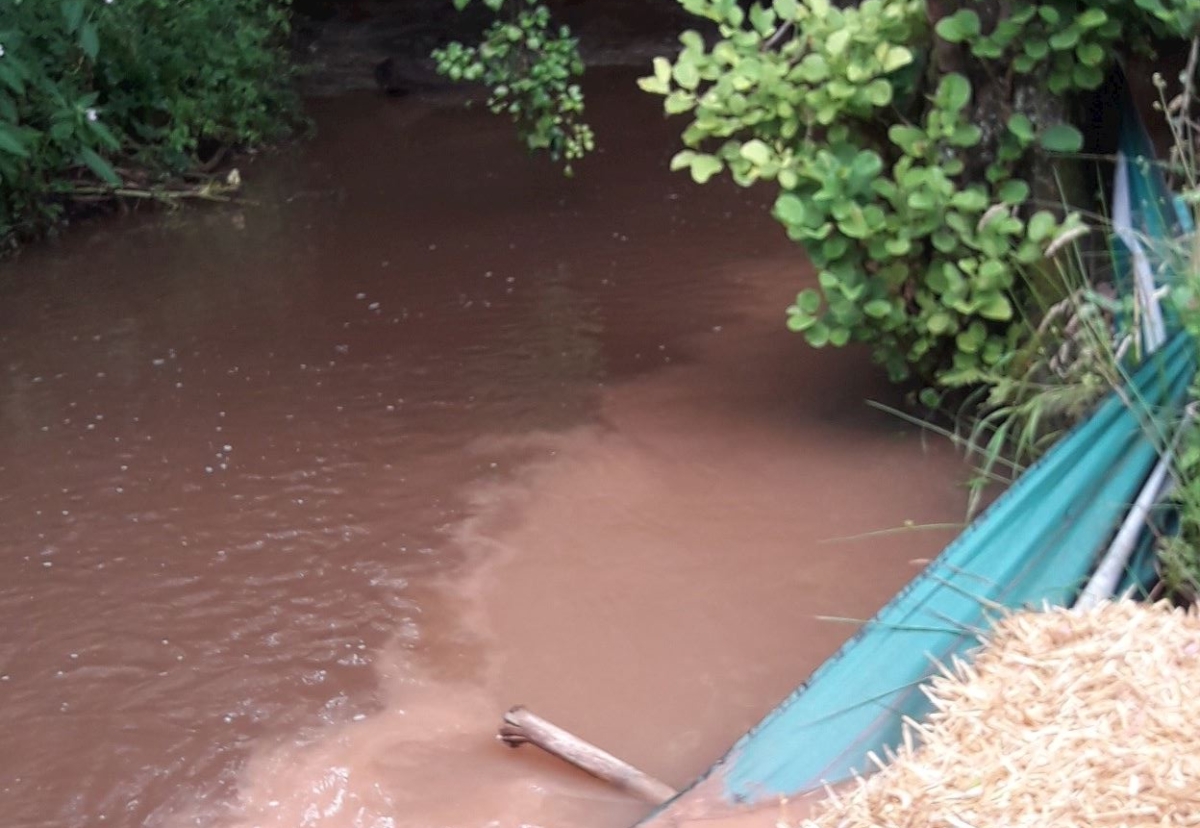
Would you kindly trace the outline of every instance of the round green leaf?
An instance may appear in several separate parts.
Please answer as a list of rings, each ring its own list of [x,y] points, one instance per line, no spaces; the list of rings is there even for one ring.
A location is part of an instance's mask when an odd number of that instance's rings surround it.
[[[749,17],[751,25],[758,33],[765,36],[771,34],[775,28],[775,14],[773,10],[765,9],[756,3],[751,9]]]
[[[696,98],[693,93],[681,90],[677,90],[668,94],[664,102],[664,111],[668,114],[672,115],[679,114],[692,110],[696,105]]]
[[[802,313],[797,307],[793,306],[788,309],[788,316],[786,324],[788,328],[791,332],[798,333],[803,332],[815,324],[818,320],[813,316]]]
[[[1056,51],[1065,51],[1074,48],[1079,41],[1080,31],[1074,27],[1070,27],[1057,32],[1049,37],[1048,42],[1051,48]]]
[[[899,124],[889,127],[888,134],[891,141],[910,155],[920,155],[924,147],[918,146],[924,142],[927,136],[924,131],[915,127]]]
[[[992,60],[999,59],[1003,55],[1005,50],[1003,46],[995,40],[989,39],[975,41],[972,47],[972,52],[975,57]]]
[[[804,225],[806,217],[806,209],[804,201],[791,192],[780,195],[775,204],[774,209],[775,216],[785,224],[797,226]]]
[[[951,73],[944,76],[938,88],[936,97],[939,103],[946,109],[953,112],[961,110],[971,98],[971,86],[969,80],[963,75],[956,73]]]
[[[1098,66],[1079,64],[1073,67],[1072,78],[1076,86],[1082,89],[1096,89],[1103,83],[1104,77],[1104,71]]]
[[[1057,124],[1043,131],[1039,137],[1041,146],[1048,151],[1069,153],[1079,151],[1083,145],[1083,137],[1081,132],[1073,126],[1066,124]]]
[[[953,324],[953,318],[949,313],[939,310],[930,315],[926,322],[926,326],[930,333],[940,336],[950,331]]]
[[[988,205],[988,200],[986,195],[977,188],[974,187],[962,190],[955,194],[950,200],[951,204],[958,209],[974,212],[982,212]]]
[[[772,155],[771,149],[761,139],[752,139],[741,146],[739,153],[743,158],[760,167],[764,166],[770,162]]]
[[[799,9],[799,5],[797,0],[773,0],[773,7],[776,13],[784,20],[792,20],[797,16]]]
[[[891,103],[893,94],[893,90],[891,84],[887,81],[883,79],[876,79],[865,87],[864,93],[868,101],[873,105],[877,107],[882,107]]]
[[[869,150],[864,150],[857,153],[851,163],[851,168],[854,174],[866,178],[871,178],[879,174],[883,167],[883,162],[879,155],[873,151]]]
[[[913,53],[905,47],[886,44],[880,44],[876,51],[876,55],[880,62],[884,72],[889,73],[913,63]]]
[[[700,79],[699,72],[695,64],[691,58],[687,53],[682,53],[673,69],[673,75],[677,83],[686,90],[693,90],[697,88]]]
[[[956,344],[959,350],[968,353],[975,353],[981,348],[987,336],[986,329],[982,323],[975,321],[966,330],[959,333],[956,337]]]
[[[1048,42],[1046,40],[1037,38],[1030,38],[1024,42],[1022,49],[1026,55],[1034,60],[1041,60],[1049,53],[1050,49]]]
[[[881,319],[890,315],[892,308],[892,303],[885,299],[875,299],[865,304],[863,310],[866,315],[876,319]]]
[[[1069,66],[1063,70],[1056,69],[1052,71],[1046,81],[1046,87],[1053,95],[1060,95],[1066,93],[1073,83],[1073,78],[1071,67]]]
[[[914,210],[923,211],[933,210],[936,206],[936,202],[932,194],[927,190],[922,189],[910,193],[907,198],[907,205]]]
[[[1027,226],[1027,234],[1030,239],[1035,242],[1039,242],[1049,237],[1057,225],[1057,221],[1054,215],[1047,211],[1043,210],[1034,214],[1029,220]]]
[[[829,54],[836,56],[844,52],[850,42],[851,32],[847,29],[843,28],[835,31],[825,40],[825,48]]]
[[[1032,142],[1034,138],[1034,128],[1031,119],[1026,115],[1022,113],[1015,113],[1010,117],[1007,125],[1010,132],[1020,141],[1024,144]]]
[[[704,184],[714,175],[722,170],[724,165],[720,159],[711,155],[699,154],[693,160],[691,166],[691,173],[695,183]]]
[[[802,291],[797,295],[796,306],[802,311],[808,314],[815,314],[820,309],[821,303],[821,298],[819,293],[814,289],[809,288]]]
[[[960,43],[978,35],[981,30],[980,18],[977,13],[969,9],[960,9],[953,14],[939,20],[935,28],[937,35],[948,42],[955,43]]]
[[[828,326],[821,322],[817,322],[805,331],[805,337],[808,343],[813,347],[820,348],[826,345],[829,341],[830,332]]]
[[[830,73],[829,66],[822,55],[815,53],[809,53],[789,76],[795,76],[804,81],[811,84],[821,83],[829,78]]]
[[[1105,56],[1105,50],[1099,43],[1082,43],[1076,49],[1076,55],[1080,62],[1086,66],[1095,67],[1099,66],[1104,62]]]
[[[982,129],[974,124],[960,124],[953,132],[948,139],[949,143],[953,146],[965,148],[974,146],[978,144],[982,137]]]
[[[1019,74],[1030,74],[1038,64],[1038,60],[1026,54],[1019,54],[1013,59],[1012,66],[1013,70]]]
[[[935,249],[943,253],[950,253],[956,250],[959,244],[958,237],[953,233],[943,228],[934,231],[931,235],[931,240]]]
[[[684,150],[677,153],[670,161],[669,167],[671,171],[675,171],[690,167],[697,154],[691,150]]]
[[[637,82],[639,88],[648,93],[653,94],[666,95],[670,90],[669,80],[670,76],[670,63],[663,58],[659,57],[655,59],[655,75],[639,78]],[[660,66],[665,67],[665,72],[661,73],[657,71]]]
[[[823,241],[819,248],[822,254],[829,263],[842,258],[850,248],[851,243],[849,239],[840,235],[831,236]]]
[[[1027,182],[1019,179],[1010,179],[1001,184],[997,190],[997,194],[1001,201],[1007,204],[1014,205],[1020,204],[1024,202],[1028,199],[1030,192],[1030,187]]]

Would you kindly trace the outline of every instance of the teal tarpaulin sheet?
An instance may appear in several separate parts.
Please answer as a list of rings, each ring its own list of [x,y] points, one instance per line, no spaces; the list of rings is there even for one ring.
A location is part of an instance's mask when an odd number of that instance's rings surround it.
[[[898,744],[902,715],[920,719],[928,705],[918,686],[956,655],[977,644],[977,633],[988,628],[999,609],[1069,603],[1132,502],[1158,455],[1137,414],[1115,395],[1016,481],[1010,489],[797,691],[736,745],[713,773],[720,774],[730,801],[751,802],[792,794],[848,778],[854,770],[868,772],[867,754]],[[1176,417],[1192,374],[1192,342],[1179,333],[1138,371],[1132,383],[1154,414]]]

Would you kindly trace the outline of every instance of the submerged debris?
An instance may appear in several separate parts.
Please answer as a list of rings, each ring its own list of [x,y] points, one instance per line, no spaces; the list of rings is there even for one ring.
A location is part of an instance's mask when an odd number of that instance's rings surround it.
[[[971,665],[956,664],[952,674],[934,681],[928,693],[935,710],[924,723],[907,722],[904,743],[887,767],[831,801],[805,828],[876,826],[975,828],[999,826],[1200,826],[1200,614],[1161,604],[1150,606],[1127,602],[1107,603],[1082,614],[1062,609],[1014,614],[997,625],[987,645]]]

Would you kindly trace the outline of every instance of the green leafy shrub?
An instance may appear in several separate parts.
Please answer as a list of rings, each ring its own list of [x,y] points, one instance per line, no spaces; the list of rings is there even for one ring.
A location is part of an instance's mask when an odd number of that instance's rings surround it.
[[[1200,398],[1200,376],[1193,379],[1190,394],[1192,408],[1171,465],[1175,485],[1169,496],[1177,521],[1176,531],[1159,538],[1157,549],[1160,575],[1167,595],[1186,602],[1194,602],[1200,594],[1200,419],[1196,407]],[[1184,190],[1183,198],[1189,204],[1194,222],[1200,218],[1200,116],[1196,111],[1194,87],[1188,83],[1171,107],[1164,93],[1167,84],[1156,78],[1173,141],[1174,170]],[[1194,230],[1191,237],[1178,240],[1174,248],[1167,251],[1176,265],[1177,278],[1170,295],[1172,310],[1194,344],[1197,363],[1200,363],[1200,236]],[[1200,50],[1200,43],[1193,42],[1193,50]]]
[[[487,105],[491,112],[510,116],[516,126],[520,137],[530,150],[546,150],[555,161],[562,161],[567,175],[572,172],[572,163],[594,149],[594,135],[589,125],[583,121],[584,103],[582,92],[575,80],[584,70],[576,42],[566,25],[552,30],[550,10],[538,0],[484,0],[485,5],[499,15],[477,47],[455,42],[433,52],[439,71],[454,81],[480,82],[490,89]],[[452,0],[459,10],[465,9],[471,0]]]
[[[788,311],[788,325],[816,346],[866,342],[894,380],[913,376],[949,387],[983,383],[1032,332],[1038,314],[1064,297],[1037,290],[1047,247],[1082,224],[1076,214],[1042,207],[1038,196],[1054,186],[1049,156],[1081,150],[1083,137],[1058,99],[1100,86],[1119,44],[1195,24],[1195,0],[1168,7],[1155,2],[1012,2],[986,26],[980,18],[988,4],[967,4],[942,18],[923,0],[869,0],[842,8],[826,0],[780,0],[745,11],[733,0],[682,0],[688,11],[717,23],[721,37],[710,46],[694,31],[681,36],[682,50],[673,62],[659,57],[641,88],[664,96],[665,112],[690,117],[673,168],[686,169],[701,184],[724,170],[743,186],[769,180],[780,188],[773,214],[806,250],[818,272],[819,288],[802,291]]]
[[[1181,483],[1170,498],[1176,509],[1178,523],[1176,531],[1160,537],[1157,546],[1159,572],[1165,592],[1172,597],[1188,603],[1195,602],[1200,593],[1200,428],[1192,426],[1186,435],[1181,455],[1175,462],[1175,474]]]
[[[0,5],[0,221],[0,238],[7,242],[33,235],[57,218],[82,183],[118,188],[131,174],[140,180],[189,170],[222,146],[253,145],[277,137],[293,125],[297,107],[286,50],[287,0],[12,0]]]

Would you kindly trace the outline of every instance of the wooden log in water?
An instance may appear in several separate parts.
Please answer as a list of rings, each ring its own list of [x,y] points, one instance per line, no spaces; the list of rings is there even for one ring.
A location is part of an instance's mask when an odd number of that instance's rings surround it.
[[[645,773],[591,744],[545,720],[519,705],[507,711],[498,738],[513,749],[527,742],[533,744],[596,777],[657,806],[677,796],[677,791],[665,783]]]

